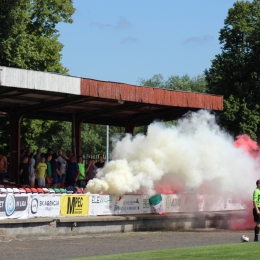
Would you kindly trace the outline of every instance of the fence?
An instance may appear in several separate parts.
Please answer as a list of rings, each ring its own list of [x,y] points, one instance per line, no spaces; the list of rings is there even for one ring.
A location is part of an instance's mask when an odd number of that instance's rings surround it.
[[[99,159],[99,155],[102,154],[105,162],[106,160],[106,153],[97,153],[93,154],[87,154],[83,155],[83,164],[87,164],[88,158],[94,159],[96,161],[100,160]],[[112,157],[110,153],[109,156],[109,161],[112,160]]]

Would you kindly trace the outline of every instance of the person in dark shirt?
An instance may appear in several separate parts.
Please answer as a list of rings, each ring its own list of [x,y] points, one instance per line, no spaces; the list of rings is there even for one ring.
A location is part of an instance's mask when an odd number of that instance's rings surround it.
[[[105,164],[103,157],[103,155],[99,155],[99,161],[95,163],[95,166],[98,168],[103,168]]]
[[[73,154],[70,158],[71,159],[67,159],[68,170],[66,180],[66,187],[71,186],[75,187],[80,174],[78,163],[77,164],[76,158]]]
[[[29,171],[28,156],[24,156],[22,162],[20,163],[19,170],[19,177],[20,183],[22,186],[23,187],[27,187],[29,184]]]
[[[60,178],[61,174],[59,164],[57,158],[59,157],[55,154],[54,153],[51,163],[52,167],[52,171],[53,187],[55,188],[59,188],[60,184]]]

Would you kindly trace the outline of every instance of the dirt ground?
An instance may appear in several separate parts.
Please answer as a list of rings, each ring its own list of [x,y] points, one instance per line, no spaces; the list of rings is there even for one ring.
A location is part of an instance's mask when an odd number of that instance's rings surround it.
[[[177,231],[157,232],[143,232],[112,234],[101,234],[85,236],[65,237],[40,238],[12,240],[7,242],[0,242],[0,259],[3,260],[7,259],[18,260],[25,259],[29,260],[33,259],[42,260],[54,260],[74,257],[78,257],[113,254],[122,253],[153,250],[174,248],[198,246],[231,243],[241,243],[240,239],[243,234],[249,235],[251,242],[253,239],[253,231],[240,231],[218,230],[211,229],[213,230],[203,230],[176,232]]]

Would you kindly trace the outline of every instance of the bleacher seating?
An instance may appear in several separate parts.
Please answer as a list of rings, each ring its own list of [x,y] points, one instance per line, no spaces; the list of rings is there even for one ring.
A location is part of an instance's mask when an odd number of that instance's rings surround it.
[[[10,182],[6,180],[2,181],[0,181],[0,194],[5,195],[8,193],[19,194],[65,194],[82,194],[85,192],[80,189],[79,189],[72,187],[68,187],[68,189],[62,188],[21,188],[20,185],[19,185],[14,182]]]

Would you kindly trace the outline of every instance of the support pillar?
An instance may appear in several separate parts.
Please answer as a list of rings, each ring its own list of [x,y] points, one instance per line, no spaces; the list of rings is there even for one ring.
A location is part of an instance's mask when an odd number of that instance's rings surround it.
[[[18,171],[19,173],[20,155],[20,142],[21,126],[21,122],[22,116],[12,115],[10,117],[10,133],[11,138],[10,145],[10,173],[11,181],[19,182],[19,178]]]
[[[125,133],[131,134],[133,137],[134,133],[134,130],[135,126],[131,124],[126,124],[125,127]]]
[[[82,143],[81,136],[82,126],[83,120],[79,121],[79,119],[78,121],[75,115],[73,115],[72,120],[72,141],[73,153],[76,157],[77,158],[78,156],[82,156]]]

